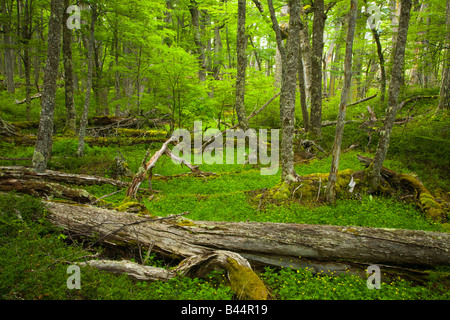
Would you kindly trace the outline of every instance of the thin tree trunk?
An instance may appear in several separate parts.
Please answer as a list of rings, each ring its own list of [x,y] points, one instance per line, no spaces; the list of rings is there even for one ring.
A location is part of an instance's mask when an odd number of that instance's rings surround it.
[[[4,48],[5,64],[5,70],[7,90],[10,94],[15,94],[14,69],[14,61],[12,45],[10,31],[11,15],[12,7],[8,10],[6,1],[2,1],[2,10],[3,14],[7,17],[3,23],[3,35],[5,50]]]
[[[446,43],[446,48],[444,52],[444,64],[442,74],[442,79],[440,93],[440,98],[438,108],[438,110],[450,109],[450,47],[450,0],[446,0],[446,28],[447,32]]]
[[[394,125],[396,115],[399,107],[398,98],[403,77],[403,69],[405,57],[405,50],[407,39],[410,18],[411,14],[412,0],[401,0],[401,8],[397,38],[391,75],[392,79],[390,85],[389,91],[388,106],[383,130],[379,133],[381,134],[373,164],[372,170],[368,173],[371,186],[375,189],[379,188],[381,180],[380,172],[388,150],[392,129]]]
[[[69,14],[64,10],[63,29],[63,51],[64,67],[65,89],[65,94],[66,120],[66,124],[64,129],[64,133],[71,136],[75,135],[76,129],[76,110],[74,104],[74,86],[73,71],[72,48],[71,49],[72,41],[72,30],[65,25],[65,21],[69,18]],[[67,8],[71,2],[68,0],[64,0],[64,7]]]
[[[247,36],[245,33],[246,7],[246,0],[238,0],[238,11],[237,34],[237,65],[236,88],[236,112],[238,117],[239,127],[244,131],[248,129],[249,125],[247,119],[245,107],[245,84],[246,72],[247,58],[246,54],[247,42]]]
[[[79,137],[79,141],[77,154],[80,158],[84,155],[85,141],[84,141],[86,129],[88,121],[88,115],[91,97],[92,82],[94,61],[94,51],[95,29],[95,25],[97,18],[98,14],[96,5],[92,3],[91,8],[92,15],[91,17],[90,34],[88,44],[88,52],[87,61],[88,65],[87,76],[87,83],[85,96],[84,107],[82,117],[80,122]]]
[[[33,158],[33,165],[37,173],[46,171],[47,163],[51,156],[52,146],[53,124],[55,105],[56,88],[60,54],[61,48],[61,32],[64,7],[63,2],[58,0],[51,0],[51,12],[49,22],[47,58],[44,75],[44,87],[42,95],[42,107],[39,126]]]
[[[310,117],[311,125],[311,131],[317,138],[322,136],[321,130],[322,110],[322,56],[324,44],[323,39],[326,17],[324,10],[324,0],[318,0],[314,2],[315,11],[314,9],[313,32],[311,64],[312,73],[311,90],[311,113]]]
[[[302,53],[303,55],[302,49],[300,44],[299,48],[298,67],[299,92],[300,90],[300,102],[305,132],[307,132],[310,130],[309,117],[307,106],[307,92],[305,78],[305,69],[304,67]]]
[[[283,66],[283,77],[280,100],[280,108],[282,133],[281,146],[281,177],[283,181],[289,182],[297,180],[297,175],[294,169],[293,159],[294,157],[293,146],[293,142],[295,119],[295,110],[296,90],[298,63],[300,44],[300,0],[289,0],[289,7],[290,12],[289,19],[289,34],[286,45],[287,46],[285,62]]]
[[[199,79],[202,82],[206,81],[205,48],[205,47],[201,40],[200,26],[199,24],[200,14],[196,0],[191,0],[189,6],[189,10],[191,14],[193,30],[194,34],[194,41],[196,46],[197,54],[197,58],[199,65],[199,69],[198,73]]]
[[[348,95],[350,90],[352,77],[352,66],[353,44],[356,25],[356,21],[358,4],[358,0],[350,0],[350,6],[351,6],[348,25],[348,32],[346,42],[346,51],[344,68],[345,75],[344,86],[341,95],[338,120],[336,127],[336,131],[332,154],[332,163],[326,191],[326,198],[327,202],[335,203],[336,199],[336,192],[335,187],[337,180],[337,175],[339,167],[342,139],[344,130],[346,109],[347,105]]]
[[[385,99],[386,85],[386,76],[385,65],[385,61],[379,34],[377,30],[375,28],[371,28],[372,33],[377,46],[377,53],[380,65],[381,75],[381,97],[380,95],[381,102],[383,105]]]
[[[300,41],[302,57],[302,60],[304,68],[304,77],[306,93],[306,99],[308,106],[311,98],[311,83],[312,79],[311,58],[311,49],[309,33],[308,26],[308,22],[306,14],[304,14],[302,9],[302,15],[303,19],[300,31]]]

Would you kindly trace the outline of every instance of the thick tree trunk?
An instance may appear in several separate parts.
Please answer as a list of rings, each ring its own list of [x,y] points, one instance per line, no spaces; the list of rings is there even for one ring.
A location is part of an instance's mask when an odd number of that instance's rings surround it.
[[[320,270],[343,271],[351,267],[353,263],[394,266],[430,268],[436,266],[450,264],[450,256],[447,251],[450,246],[450,234],[445,233],[409,230],[295,224],[195,221],[180,217],[176,219],[146,219],[132,213],[120,212],[88,206],[76,206],[60,203],[46,202],[46,207],[49,212],[48,218],[52,223],[65,229],[72,235],[85,236],[97,235],[97,241],[116,246],[126,244],[131,245],[137,242],[144,246],[153,246],[154,251],[181,259],[211,253],[219,249],[237,253],[257,265],[304,267],[308,265]]]
[[[239,0],[238,3],[237,47],[237,65],[236,88],[236,102],[235,107],[238,118],[239,126],[244,131],[248,130],[249,126],[246,115],[245,102],[245,82],[246,74],[247,58],[246,54],[247,42],[247,36],[245,33],[246,7],[246,0]]]
[[[65,89],[65,104],[67,116],[66,117],[66,124],[64,129],[64,133],[71,136],[75,135],[76,129],[76,110],[74,104],[74,87],[73,72],[72,49],[71,47],[72,43],[72,30],[66,26],[66,22],[70,15],[64,10],[63,29],[63,55],[64,67]],[[64,5],[66,9],[70,4],[69,0],[64,0]]]
[[[337,175],[339,167],[339,162],[341,150],[342,139],[344,131],[346,110],[347,106],[348,95],[350,90],[352,77],[352,67],[353,45],[355,31],[358,2],[357,0],[352,0],[351,3],[348,26],[348,31],[346,43],[346,50],[344,70],[345,74],[344,86],[341,95],[338,119],[332,153],[332,163],[326,191],[326,200],[329,202],[334,203],[336,199],[336,192],[335,187],[337,180]]]
[[[324,11],[324,0],[316,0],[314,4],[313,35],[312,44],[311,67],[312,72],[311,87],[311,113],[310,117],[311,125],[311,131],[315,136],[320,137],[322,136],[321,130],[322,108],[322,56],[324,44],[323,38],[325,23],[327,17]]]
[[[40,117],[40,121],[33,158],[33,162],[36,172],[44,172],[51,156],[52,146],[53,122],[55,106],[56,88],[58,72],[60,52],[61,48],[61,38],[62,20],[64,8],[63,2],[58,0],[51,0],[51,11],[49,23],[47,60],[44,75],[44,89],[42,95],[42,108]]]
[[[390,85],[389,92],[388,105],[384,127],[380,134],[380,138],[377,149],[369,179],[373,188],[377,189],[380,185],[380,172],[388,150],[392,129],[394,125],[396,115],[399,107],[398,98],[403,77],[403,70],[405,55],[405,49],[407,38],[412,4],[412,0],[401,0],[401,8],[400,17],[396,47],[392,69],[392,79]]]

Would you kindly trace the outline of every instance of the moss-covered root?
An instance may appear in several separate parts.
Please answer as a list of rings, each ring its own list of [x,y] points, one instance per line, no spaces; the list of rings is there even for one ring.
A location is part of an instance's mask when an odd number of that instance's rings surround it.
[[[235,293],[238,299],[245,300],[267,300],[268,296],[268,292],[263,282],[255,273],[251,268],[241,265],[234,259],[228,256],[227,260],[228,264],[227,265],[228,276],[230,283],[231,288]]]
[[[445,221],[445,213],[441,206],[435,199],[431,194],[418,180],[411,176],[406,174],[398,174],[398,177],[400,184],[412,188],[417,192],[419,205],[425,213],[427,217],[436,222],[441,223]]]

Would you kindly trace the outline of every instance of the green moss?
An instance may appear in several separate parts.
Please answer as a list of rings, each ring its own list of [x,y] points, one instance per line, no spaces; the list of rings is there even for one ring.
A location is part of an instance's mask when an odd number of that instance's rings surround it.
[[[227,258],[228,265],[227,267],[228,275],[232,291],[234,291],[238,299],[257,300],[267,300],[268,296],[268,292],[264,284],[261,279],[257,276],[253,270],[247,267],[240,265],[234,258]]]
[[[139,215],[152,216],[151,212],[145,207],[145,205],[139,202],[133,200],[129,197],[125,197],[121,204],[118,207],[114,208],[116,211],[125,212],[129,212],[139,214]]]

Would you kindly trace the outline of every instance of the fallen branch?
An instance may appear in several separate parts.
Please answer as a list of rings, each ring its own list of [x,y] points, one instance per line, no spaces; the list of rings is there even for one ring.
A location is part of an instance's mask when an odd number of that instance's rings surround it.
[[[42,93],[43,92],[39,92],[29,98],[32,99],[30,100],[36,99],[41,97]],[[26,102],[26,98],[22,100],[19,100],[15,99],[15,103],[18,104],[24,104]]]
[[[347,107],[353,106],[359,104],[370,100],[375,98],[375,96],[376,98],[378,94],[375,94],[375,95],[362,99],[353,103],[347,105]]]

